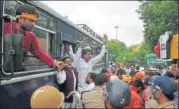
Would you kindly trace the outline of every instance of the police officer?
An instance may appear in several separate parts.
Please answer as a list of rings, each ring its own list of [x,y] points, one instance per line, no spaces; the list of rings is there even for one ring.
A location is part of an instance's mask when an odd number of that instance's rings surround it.
[[[83,108],[94,108],[113,109],[123,109],[124,107],[129,105],[131,100],[131,94],[129,85],[121,80],[117,78],[113,79],[115,80],[109,81],[106,85],[107,77],[104,75],[106,74],[99,74],[95,77],[94,81],[95,85],[95,89],[91,91],[83,92],[82,95],[82,104]]]

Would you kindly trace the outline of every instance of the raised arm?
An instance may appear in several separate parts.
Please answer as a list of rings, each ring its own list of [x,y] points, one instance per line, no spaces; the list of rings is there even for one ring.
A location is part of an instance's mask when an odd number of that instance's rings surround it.
[[[76,53],[77,54],[72,56],[74,56],[74,59],[72,65],[75,69],[76,67],[76,66],[79,60],[82,56],[82,49],[85,44],[86,44],[86,40],[82,40],[82,41],[79,48],[78,49]]]
[[[70,44],[70,48],[69,55],[72,60],[74,60],[76,56],[77,55],[73,53],[72,46]]]
[[[106,51],[106,46],[104,44],[101,50],[100,54],[91,59],[90,61],[92,65],[93,66],[101,60],[105,54],[107,50]]]
[[[105,33],[103,37],[103,42],[105,45],[103,45],[102,49],[99,55],[96,56],[90,60],[92,65],[93,66],[101,60],[105,54],[106,52],[107,54],[107,50],[105,44],[106,46],[107,44],[108,37]]]
[[[75,57],[74,55],[74,59],[72,65],[75,69],[78,62],[81,57],[82,53],[82,47],[79,47],[77,51]]]

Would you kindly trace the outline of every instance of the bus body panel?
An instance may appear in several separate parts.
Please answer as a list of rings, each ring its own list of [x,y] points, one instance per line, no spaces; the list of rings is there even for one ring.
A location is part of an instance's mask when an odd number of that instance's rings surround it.
[[[102,47],[102,41],[101,41],[95,37],[93,37],[82,29],[57,13],[42,3],[34,1],[4,1],[8,3],[10,3],[6,6],[8,6],[9,10],[7,8],[5,14],[8,15],[15,17],[16,16],[13,16],[15,13],[16,8],[24,3],[30,4],[35,6],[41,13],[41,15],[42,19],[44,14],[44,18],[51,20],[54,24],[55,29],[46,27],[46,26],[41,25],[45,23],[42,23],[38,22],[36,26],[36,30],[35,32],[37,36],[40,43],[40,45],[44,50],[46,52],[50,55],[57,55],[60,57],[61,54],[60,49],[60,45],[63,39],[64,40],[72,43],[75,52],[77,47],[76,41],[78,40],[81,41],[82,39],[87,38],[87,40],[90,46],[92,46],[92,51],[94,56],[98,55],[101,52],[97,49]],[[2,85],[1,83],[3,80],[0,81],[0,107],[3,109],[13,109],[30,108],[30,100],[31,96],[35,90],[42,86],[47,85],[51,85],[59,89],[60,91],[60,85],[57,83],[55,74],[52,75],[29,79],[18,82],[6,84]],[[108,63],[109,64],[112,59],[105,61],[103,58],[93,69],[96,73],[100,73],[100,69],[104,68],[104,62]],[[39,61],[35,59],[30,59],[37,65],[33,66],[28,66],[30,71],[31,70],[40,70],[47,67],[42,65],[38,65]],[[46,75],[43,72],[39,73],[36,72],[27,74],[26,70],[25,72],[24,70],[24,76],[22,73],[21,77],[36,76],[37,74]],[[2,0],[1,2],[0,0],[0,15],[2,16],[4,12],[2,10],[5,6]],[[2,28],[3,26],[0,22],[1,26],[0,29],[0,33],[2,33]],[[15,75],[14,77],[6,81],[11,81],[11,80],[16,78]],[[2,35],[0,37],[0,43],[1,41],[0,48],[2,43],[1,39]],[[53,43],[57,44],[54,47]],[[55,59],[59,59],[61,58],[57,58]],[[48,72],[46,73],[50,73],[52,72]],[[42,35],[45,34],[46,36]],[[108,58],[110,55],[109,53]]]
[[[21,109],[30,108],[30,102],[31,96],[35,90],[42,86],[47,85],[51,85],[59,89],[59,86],[56,80],[56,75],[52,75],[54,76],[50,76],[38,78],[25,81],[15,83],[6,85],[0,86],[0,105],[1,109]]]

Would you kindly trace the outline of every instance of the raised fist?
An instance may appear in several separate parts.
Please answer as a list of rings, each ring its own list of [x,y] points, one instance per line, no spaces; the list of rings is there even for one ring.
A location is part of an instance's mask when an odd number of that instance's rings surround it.
[[[107,43],[108,37],[105,33],[103,37],[103,41],[106,45]]]
[[[55,59],[54,66],[55,67],[59,70],[62,70],[64,67],[64,63],[61,61],[56,61]]]

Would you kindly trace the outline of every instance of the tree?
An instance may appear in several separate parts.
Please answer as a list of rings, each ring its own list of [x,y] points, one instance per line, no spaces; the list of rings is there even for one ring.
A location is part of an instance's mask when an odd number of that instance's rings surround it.
[[[146,58],[147,54],[151,53],[150,48],[149,50],[150,46],[144,42],[140,43],[142,44],[137,44],[129,47],[129,48],[125,45],[126,44],[122,42],[117,40],[110,40],[108,43],[108,45],[109,49],[116,52],[115,57],[115,61],[118,62],[123,62],[124,60],[123,60],[125,56],[125,62],[126,63],[132,64],[131,63],[135,64],[139,63],[137,64],[145,64],[147,63],[147,59]],[[139,49],[137,50],[133,49],[135,48]]]
[[[116,40],[112,40],[108,41],[108,46],[110,50],[116,51],[116,59],[114,59],[118,62],[122,62],[123,60],[123,56],[124,58],[126,51],[127,53],[127,47],[124,42],[123,42]]]
[[[144,38],[146,43],[150,45],[150,50],[153,49],[157,42],[160,36],[160,35],[164,34],[165,31],[172,31],[173,34],[178,33],[178,1],[140,1],[141,5],[140,5],[138,10],[136,11],[140,14],[140,18],[144,23]]]
[[[133,48],[137,46],[136,45],[133,47],[127,48],[127,47],[123,42],[116,40],[111,40],[108,42],[108,46],[110,50],[115,51],[115,61],[118,62],[122,62],[125,60],[123,60],[125,56],[126,60],[125,61],[128,62],[132,63],[130,62],[136,62],[140,56],[137,56],[136,58],[136,53],[138,52],[133,52]]]
[[[147,63],[147,57],[146,59],[147,54],[151,53],[150,48],[149,50],[149,45],[144,42],[143,42],[140,44],[134,45],[128,48],[128,49],[125,55],[126,59],[126,61],[125,59],[126,63],[139,64],[143,65]],[[137,48],[138,50],[137,51],[133,48]]]
[[[150,46],[144,42],[143,42],[140,47],[138,54],[139,57],[138,57],[141,64],[146,64],[147,62],[147,56],[146,58],[147,54],[148,54],[152,52],[150,49]]]

